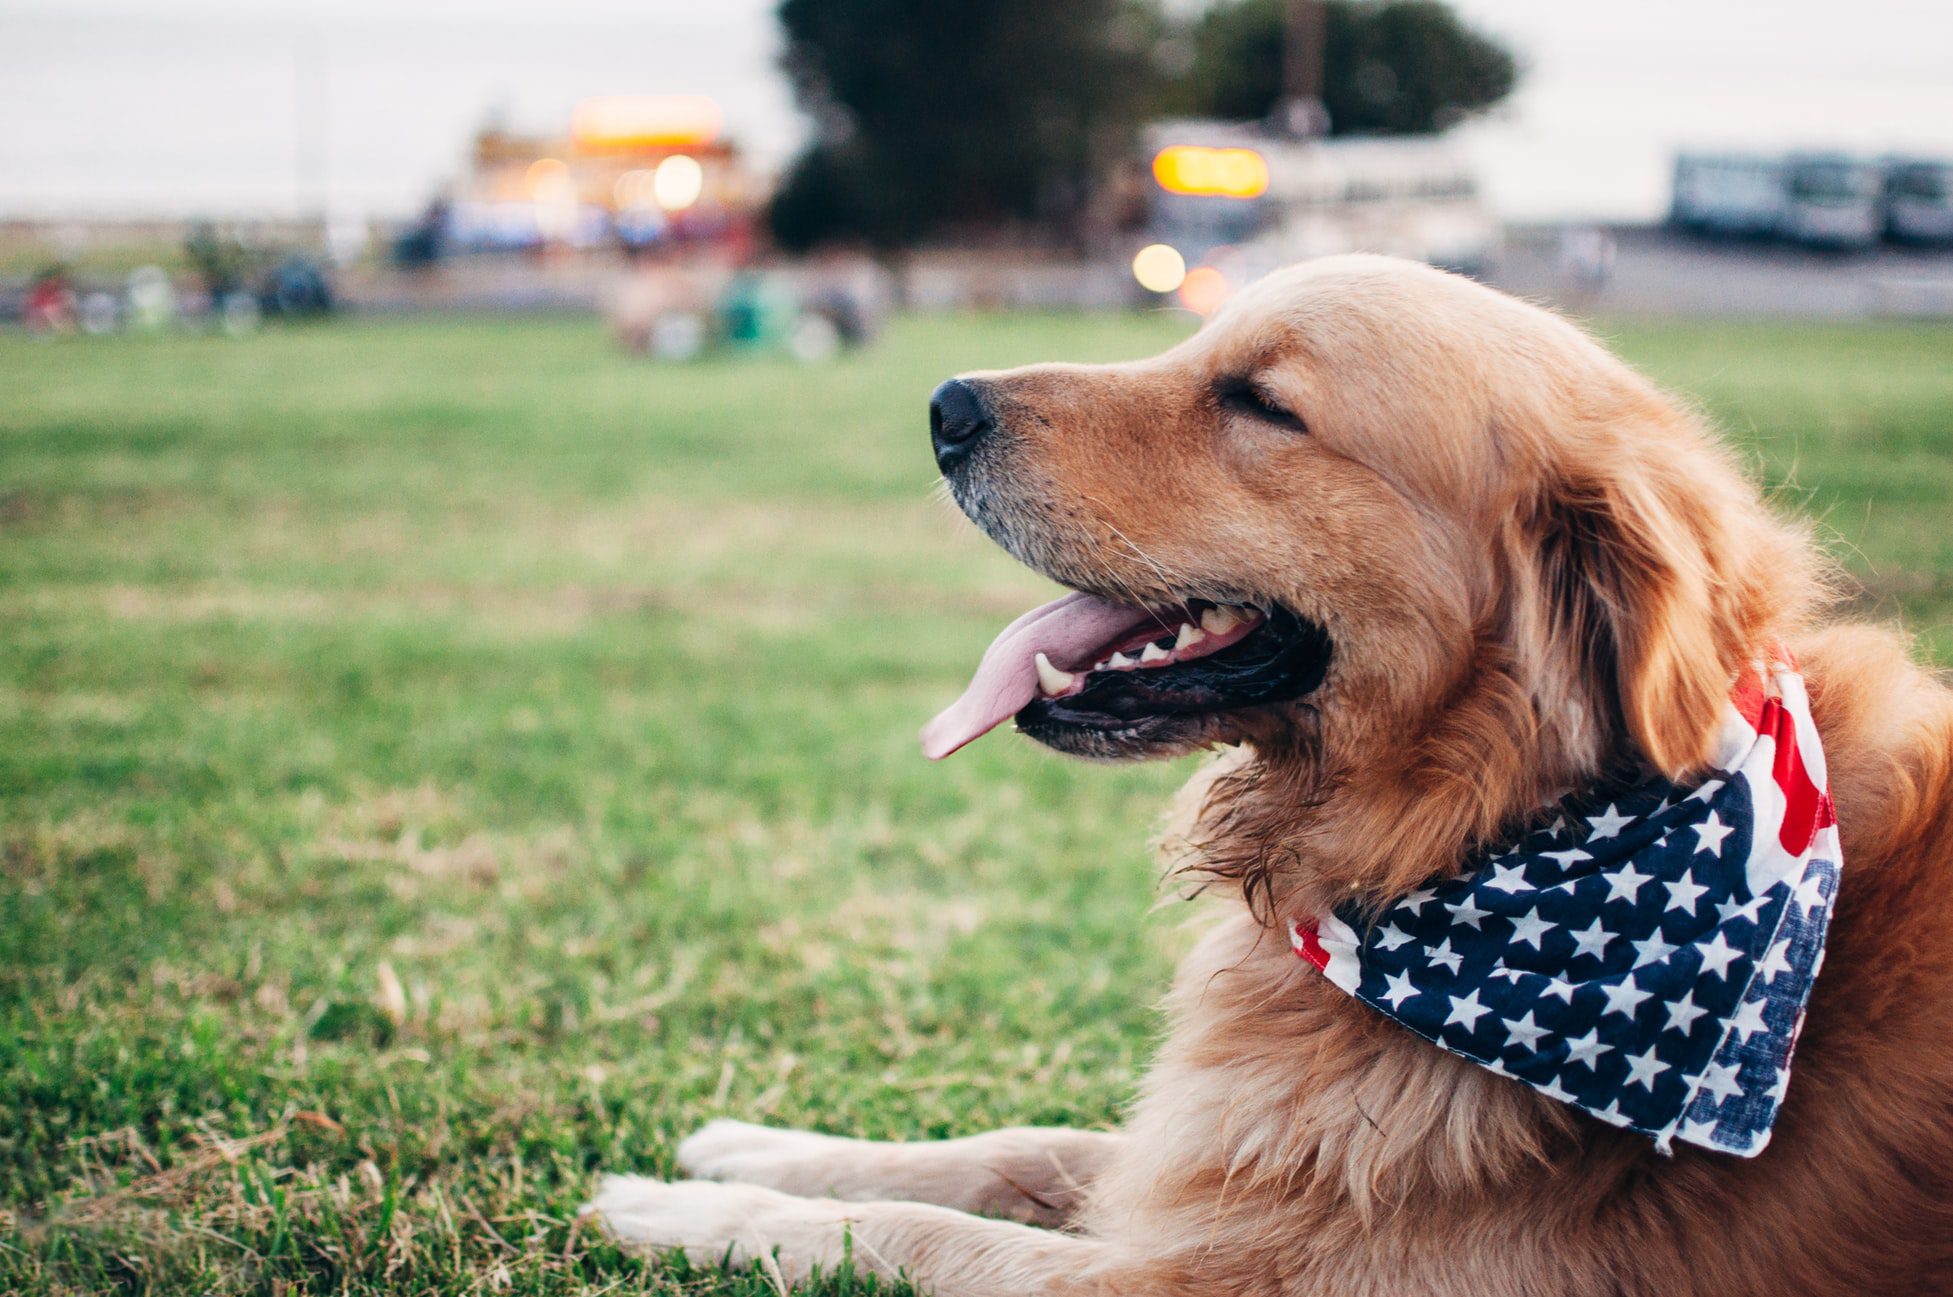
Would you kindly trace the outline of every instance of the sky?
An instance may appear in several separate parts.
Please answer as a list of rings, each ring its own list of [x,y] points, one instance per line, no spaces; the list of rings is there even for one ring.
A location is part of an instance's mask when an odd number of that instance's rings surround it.
[[[763,164],[790,157],[804,128],[777,65],[776,0],[0,0],[0,215],[287,214],[324,196],[339,216],[404,216],[462,170],[473,131],[492,114],[518,130],[561,131],[576,100],[592,93],[662,92],[710,94],[724,105],[729,131]],[[1719,145],[1916,151],[1953,156],[1953,0],[1453,0],[1466,19],[1507,42],[1526,68],[1520,91],[1499,110],[1461,133],[1496,208],[1511,219],[1646,219],[1663,212],[1674,149]]]

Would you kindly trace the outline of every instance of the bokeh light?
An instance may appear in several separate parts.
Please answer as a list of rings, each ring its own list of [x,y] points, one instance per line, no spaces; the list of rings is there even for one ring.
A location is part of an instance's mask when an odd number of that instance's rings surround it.
[[[1186,276],[1186,268],[1183,256],[1171,245],[1156,243],[1142,248],[1135,256],[1132,263],[1132,271],[1137,282],[1148,291],[1158,293],[1169,293],[1180,287]]]
[[[703,169],[697,160],[685,154],[674,154],[660,162],[654,174],[653,193],[659,205],[670,211],[679,211],[691,207],[700,198],[703,187]]]
[[[1232,295],[1233,287],[1222,272],[1210,266],[1200,266],[1188,272],[1179,287],[1180,301],[1189,309],[1204,317],[1216,310]]]

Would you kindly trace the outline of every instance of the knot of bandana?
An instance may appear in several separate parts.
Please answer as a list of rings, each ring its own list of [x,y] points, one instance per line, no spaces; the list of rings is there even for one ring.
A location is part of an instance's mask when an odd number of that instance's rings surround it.
[[[1378,913],[1349,909],[1290,924],[1294,950],[1335,985],[1437,1045],[1614,1124],[1652,1136],[1663,1153],[1677,1140],[1749,1157],[1765,1147],[1788,1085],[1792,1054],[1822,953],[1841,860],[1823,757],[1802,679],[1786,659],[1758,665],[1737,683],[1723,722],[1713,772],[1692,788],[1658,779],[1571,795],[1514,843],[1474,854],[1460,875],[1423,888]]]

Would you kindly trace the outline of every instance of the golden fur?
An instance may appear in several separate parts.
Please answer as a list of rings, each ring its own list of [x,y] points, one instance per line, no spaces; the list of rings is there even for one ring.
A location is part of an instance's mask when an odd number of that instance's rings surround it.
[[[1062,582],[1156,602],[1217,589],[1277,600],[1329,628],[1337,651],[1326,682],[1302,704],[1215,718],[1199,740],[1231,746],[1185,792],[1165,849],[1219,900],[1169,999],[1171,1030],[1122,1134],[1013,1130],[942,1143],[885,1145],[715,1122],[681,1146],[680,1164],[701,1183],[609,1179],[594,1208],[627,1243],[777,1261],[789,1279],[838,1261],[845,1234],[860,1265],[911,1276],[937,1297],[1046,1293],[1719,1297],[1953,1293],[1953,694],[1919,669],[1890,630],[1824,623],[1826,570],[1803,529],[1778,519],[1700,422],[1561,319],[1458,278],[1383,258],[1315,262],[1263,280],[1181,347],[1134,365],[1044,366],[978,377],[1011,441],[971,513],[1017,556]],[[1682,1147],[1673,1156],[1425,1043],[1334,988],[1292,954],[1279,928],[1287,917],[1403,894],[1565,790],[1635,762],[1681,778],[1701,765],[1736,668],[1779,639],[1800,658],[1827,755],[1845,852],[1841,891],[1787,1100],[1769,1149],[1751,1161]],[[1230,416],[1214,404],[1215,383],[1247,374],[1307,422],[1307,436]]]

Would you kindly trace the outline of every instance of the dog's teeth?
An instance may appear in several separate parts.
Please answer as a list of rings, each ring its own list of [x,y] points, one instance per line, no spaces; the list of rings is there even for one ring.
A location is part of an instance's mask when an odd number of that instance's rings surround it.
[[[1139,659],[1142,664],[1167,660],[1171,656],[1169,652],[1156,643],[1148,643],[1143,650]]]
[[[1232,607],[1216,606],[1203,611],[1200,618],[1200,626],[1210,634],[1219,635],[1225,634],[1246,619]]]
[[[1172,650],[1176,652],[1181,651],[1205,638],[1205,633],[1199,628],[1190,623],[1182,623]]]
[[[1038,652],[1034,660],[1042,692],[1048,696],[1055,696],[1070,688],[1076,678],[1073,674],[1056,668],[1044,653]]]
[[[1108,660],[1107,665],[1114,669],[1125,669],[1134,665],[1134,659],[1120,652],[1115,652]]]

